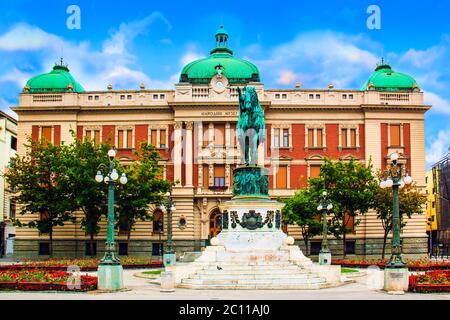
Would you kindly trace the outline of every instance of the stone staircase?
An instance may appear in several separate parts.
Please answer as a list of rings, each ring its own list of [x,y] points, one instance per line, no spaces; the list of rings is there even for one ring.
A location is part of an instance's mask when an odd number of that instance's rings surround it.
[[[195,272],[182,279],[178,286],[179,288],[202,289],[313,289],[317,289],[329,287],[330,283],[323,277],[309,268],[302,265],[298,265],[289,261],[289,256],[287,252],[277,252],[277,255],[272,252],[243,252],[240,254],[233,254],[233,259],[227,254],[218,256],[216,261],[210,261],[198,266]]]

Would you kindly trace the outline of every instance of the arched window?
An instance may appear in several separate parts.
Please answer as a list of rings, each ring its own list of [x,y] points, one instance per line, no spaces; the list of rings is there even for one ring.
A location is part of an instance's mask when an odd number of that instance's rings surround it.
[[[213,210],[210,215],[210,233],[209,235],[211,239],[221,232],[222,224],[222,217],[220,212],[217,208]]]
[[[158,209],[154,211],[153,216],[153,232],[156,233],[164,233],[164,215],[162,211],[163,210]]]

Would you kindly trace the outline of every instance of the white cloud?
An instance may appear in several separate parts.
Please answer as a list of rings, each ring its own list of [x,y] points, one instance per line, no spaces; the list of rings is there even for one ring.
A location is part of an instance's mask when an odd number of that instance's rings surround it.
[[[449,151],[450,145],[450,128],[448,129],[439,131],[436,138],[432,139],[432,141],[427,151],[426,156],[426,161],[428,166],[430,166],[437,162]]]
[[[279,76],[277,80],[277,83],[284,85],[288,85],[291,84],[298,79],[298,75],[296,74],[291,70],[285,70],[281,71]]]
[[[308,87],[324,87],[331,82],[337,87],[359,86],[363,84],[362,76],[368,76],[368,72],[373,70],[378,60],[377,56],[368,50],[362,48],[363,46],[368,47],[375,47],[379,45],[366,40],[361,37],[342,34],[330,31],[304,32],[291,41],[277,46],[270,50],[266,50],[268,57],[253,61],[260,67],[263,79],[272,78],[278,79],[279,70],[290,70],[294,73],[307,75],[302,79],[308,82],[304,84]],[[255,48],[254,44],[248,48]]]
[[[61,39],[54,35],[48,33],[39,28],[24,23],[20,23],[15,25],[8,31],[0,37],[0,50],[11,51],[21,50],[28,51],[32,51],[37,50],[53,45],[61,43]]]
[[[444,114],[446,115],[450,115],[450,103],[446,100],[437,94],[429,91],[424,92],[424,103],[432,105],[431,112]]]

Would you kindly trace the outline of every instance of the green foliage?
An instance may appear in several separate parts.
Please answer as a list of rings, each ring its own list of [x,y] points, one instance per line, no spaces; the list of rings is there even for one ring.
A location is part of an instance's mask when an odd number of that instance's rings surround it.
[[[371,163],[367,166],[363,163],[359,162],[354,159],[347,161],[334,161],[326,159],[324,164],[321,166],[320,177],[309,180],[309,184],[312,189],[316,191],[326,190],[328,193],[328,198],[332,201],[333,205],[332,213],[333,217],[330,228],[330,231],[339,239],[342,235],[343,241],[344,256],[346,254],[345,247],[346,234],[353,231],[348,226],[350,219],[354,218],[355,226],[360,222],[356,218],[358,215],[366,213],[372,207],[373,197],[377,184],[374,176],[372,172],[372,167]]]
[[[103,183],[97,183],[94,178],[96,174],[98,166],[102,163],[109,164],[107,153],[111,147],[109,143],[96,145],[94,141],[86,138],[82,141],[77,138],[72,131],[74,142],[69,147],[72,161],[67,168],[67,174],[69,175],[73,185],[73,190],[78,208],[84,213],[81,223],[81,227],[90,237],[92,242],[94,237],[100,231],[99,222],[102,216],[106,216],[107,212],[107,185]]]
[[[67,169],[72,163],[70,148],[65,145],[54,145],[46,141],[34,142],[30,137],[25,145],[26,153],[23,157],[18,155],[11,160],[9,168],[5,174],[6,179],[12,190],[16,191],[12,199],[20,205],[20,215],[32,214],[34,218],[31,221],[27,219],[26,223],[17,219],[13,222],[17,226],[26,226],[31,228],[35,228],[41,233],[48,233],[50,238],[50,252],[52,253],[53,228],[56,226],[63,226],[65,222],[69,221],[74,222],[75,220],[73,213],[77,208],[75,196],[73,189],[73,184],[70,177],[67,173]]]
[[[117,223],[120,229],[126,230],[129,238],[132,229],[137,221],[144,221],[153,219],[149,209],[150,204],[161,204],[164,200],[164,194],[172,188],[170,182],[161,178],[162,174],[161,169],[158,163],[160,156],[159,152],[151,145],[144,142],[140,147],[140,151],[135,153],[139,159],[124,169],[128,179],[128,183],[119,187],[116,193],[117,197],[117,208],[116,212],[118,216]]]
[[[284,220],[287,224],[295,224],[300,227],[307,251],[306,254],[308,255],[309,246],[308,244],[310,238],[321,233],[322,229],[322,224],[318,218],[317,202],[320,198],[319,194],[316,190],[310,189],[301,189],[296,192],[294,196],[283,201],[287,204],[282,209]]]

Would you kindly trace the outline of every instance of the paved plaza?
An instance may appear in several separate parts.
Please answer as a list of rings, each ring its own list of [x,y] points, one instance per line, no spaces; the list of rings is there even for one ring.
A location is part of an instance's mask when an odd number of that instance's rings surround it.
[[[317,290],[204,290],[176,289],[175,292],[167,293],[160,292],[159,286],[150,283],[151,280],[142,278],[135,277],[134,275],[142,270],[124,270],[124,284],[127,290],[122,292],[108,293],[103,293],[96,291],[85,293],[57,292],[21,292],[17,291],[0,293],[0,300],[26,300],[30,299],[37,300],[108,300],[112,299],[123,300],[238,300],[356,300],[360,299],[369,300],[450,300],[450,294],[427,294],[407,293],[403,295],[390,295],[380,290],[370,289],[366,284],[364,279],[361,279],[356,282],[333,288]],[[93,272],[89,274],[95,275],[97,273]]]

